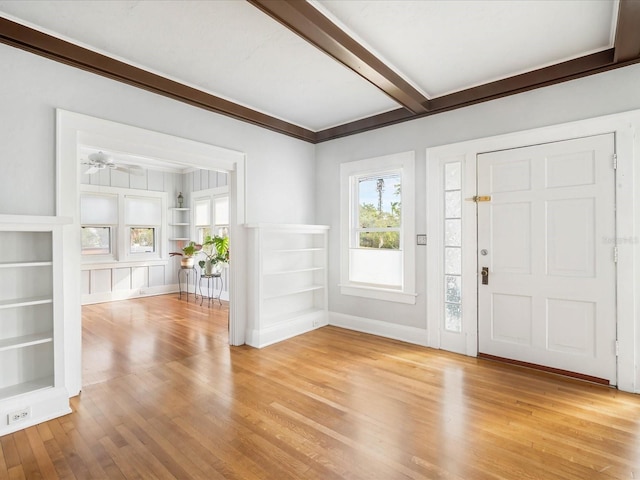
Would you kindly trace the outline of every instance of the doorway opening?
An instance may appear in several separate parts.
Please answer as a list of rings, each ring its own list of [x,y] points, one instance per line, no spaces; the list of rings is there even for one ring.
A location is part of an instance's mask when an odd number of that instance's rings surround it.
[[[214,256],[211,242],[207,243],[207,238],[224,240],[225,251],[229,252],[229,182],[227,173],[214,170],[198,169],[159,159],[142,158],[125,152],[111,152],[101,147],[82,145],[80,149],[81,170],[79,192],[80,196],[81,246],[82,267],[81,282],[83,305],[142,297],[185,290],[195,295],[201,290],[200,280],[203,269],[199,264],[211,259],[216,260],[219,276],[215,277],[216,297],[229,301],[228,261],[222,261],[221,256]],[[180,276],[182,259],[186,261],[185,247],[192,243],[205,246],[193,255],[193,271],[189,271],[189,282],[185,282],[185,275]],[[97,169],[85,163],[98,151],[113,167]]]
[[[64,258],[63,275],[65,285],[77,287],[66,288],[64,294],[65,323],[64,328],[65,356],[65,383],[71,396],[77,395],[82,387],[81,369],[82,333],[80,275],[82,264],[80,256],[81,246],[81,223],[79,204],[82,169],[80,149],[82,145],[97,146],[107,151],[123,152],[143,158],[160,159],[176,163],[198,170],[215,170],[228,174],[229,212],[229,236],[237,252],[244,251],[244,233],[241,227],[245,220],[244,205],[244,179],[245,159],[242,153],[207,144],[62,110],[57,110],[57,184],[56,213],[60,216],[70,217],[73,223],[63,231]],[[235,300],[236,292],[244,290],[244,268],[242,254],[229,263],[229,344],[236,345],[244,343],[245,330],[244,319],[244,306]]]

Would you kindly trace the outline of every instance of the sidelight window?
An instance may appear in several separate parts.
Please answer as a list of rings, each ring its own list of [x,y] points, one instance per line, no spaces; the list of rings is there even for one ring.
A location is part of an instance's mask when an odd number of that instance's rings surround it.
[[[461,162],[453,162],[445,164],[444,173],[444,260],[444,282],[445,286],[444,319],[444,329],[452,332],[460,332],[462,327],[462,301],[461,297],[462,287],[462,194]]]

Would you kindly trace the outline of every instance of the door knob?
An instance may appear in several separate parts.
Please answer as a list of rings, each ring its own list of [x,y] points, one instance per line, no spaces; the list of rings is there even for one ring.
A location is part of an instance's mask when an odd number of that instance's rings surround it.
[[[489,283],[489,268],[487,267],[482,267],[481,272],[482,280],[482,284],[484,285],[488,285]]]

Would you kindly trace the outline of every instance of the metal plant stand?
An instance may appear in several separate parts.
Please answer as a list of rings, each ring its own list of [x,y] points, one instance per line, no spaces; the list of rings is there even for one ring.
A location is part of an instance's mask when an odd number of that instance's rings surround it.
[[[223,287],[223,281],[222,283],[221,273],[216,273],[212,274],[201,274],[200,277],[199,285],[201,300],[201,306],[203,303],[204,297],[202,290],[202,281],[206,279],[207,285],[206,290],[207,294],[206,297],[208,301],[208,306],[210,306],[212,300],[218,300],[220,305],[222,305],[221,299],[221,295]],[[216,286],[218,287],[217,295],[215,294]]]
[[[182,277],[184,277],[186,299],[188,303],[189,293],[189,282],[193,274],[193,284],[194,288],[193,291],[194,299],[194,303],[197,299],[196,290],[196,286],[197,272],[195,267],[181,267],[178,271],[179,298],[181,299],[183,291],[182,288]]]

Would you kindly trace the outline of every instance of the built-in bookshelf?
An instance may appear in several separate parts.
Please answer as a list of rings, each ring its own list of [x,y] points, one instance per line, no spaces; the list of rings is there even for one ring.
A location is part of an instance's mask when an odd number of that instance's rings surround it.
[[[318,225],[288,225],[258,224],[248,225],[249,237],[249,267],[251,271],[248,281],[250,299],[247,344],[257,347],[261,347],[328,324],[327,257],[328,226]]]
[[[61,242],[63,225],[71,220],[58,217],[0,215],[0,321],[0,436],[70,412],[67,392],[64,381],[63,314],[62,247]]]
[[[187,207],[171,207],[169,210],[169,225],[171,228],[169,235],[169,241],[179,241],[183,242],[189,240],[191,221],[191,209]]]

